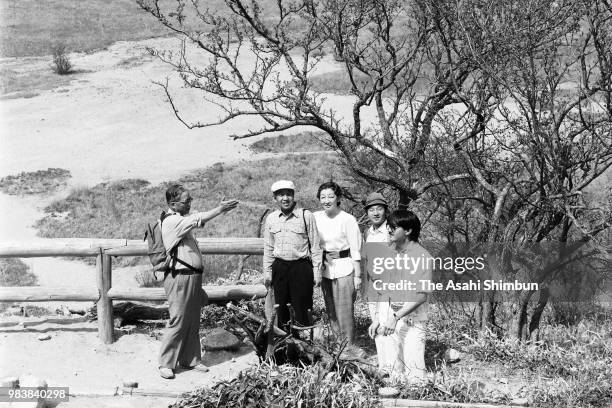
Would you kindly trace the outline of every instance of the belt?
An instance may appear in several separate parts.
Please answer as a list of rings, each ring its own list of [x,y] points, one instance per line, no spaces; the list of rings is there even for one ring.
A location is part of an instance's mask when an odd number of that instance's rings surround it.
[[[165,275],[170,274],[174,277],[177,275],[187,275],[202,274],[204,270],[197,269],[199,270],[183,269],[170,269],[165,272]]]
[[[344,249],[346,250],[336,251],[323,251],[323,257],[329,262],[330,262],[334,259],[342,258],[346,258],[350,257],[350,249]]]
[[[280,258],[274,258],[275,261],[286,262],[298,262],[307,261],[311,262],[311,258],[309,257],[303,257],[298,259],[292,260],[287,260]]]

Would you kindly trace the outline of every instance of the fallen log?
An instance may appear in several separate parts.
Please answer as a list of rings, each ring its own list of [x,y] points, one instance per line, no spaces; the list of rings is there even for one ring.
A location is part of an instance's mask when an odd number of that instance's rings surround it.
[[[163,305],[157,306],[143,303],[131,302],[118,302],[113,305],[113,313],[114,327],[118,328],[128,324],[133,324],[143,320],[163,320],[169,318],[169,314],[168,307]],[[86,315],[92,320],[97,319],[97,305],[93,305],[90,309],[87,310]]]

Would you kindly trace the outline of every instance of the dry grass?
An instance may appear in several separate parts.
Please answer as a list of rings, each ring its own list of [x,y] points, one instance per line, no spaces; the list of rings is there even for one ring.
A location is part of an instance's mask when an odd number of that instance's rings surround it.
[[[1,0],[0,5],[0,13],[3,17],[0,26],[0,57],[16,57],[46,55],[50,53],[51,46],[58,42],[64,43],[71,51],[88,51],[103,48],[118,40],[135,40],[164,35],[168,33],[156,20],[139,9],[134,1],[126,0],[92,1],[87,2],[63,0],[38,1],[30,0]]]
[[[0,57],[15,57],[48,55],[52,45],[60,41],[71,50],[85,52],[101,49],[117,41],[139,40],[171,34],[156,19],[139,8],[135,0],[82,1],[60,0],[37,1],[33,0],[0,0]],[[230,12],[223,0],[207,0],[202,6],[226,15]],[[194,13],[187,7],[185,12],[193,18]],[[160,2],[175,7],[175,2]],[[263,4],[276,4],[276,2],[265,0]],[[261,14],[266,16],[272,13],[265,12]]]
[[[29,267],[19,259],[15,258],[0,258],[0,287],[27,286],[33,286],[37,284],[37,277],[31,272]]]
[[[348,370],[345,366],[331,371],[319,364],[307,367],[281,366],[262,364],[245,370],[237,379],[227,382],[221,382],[210,390],[199,390],[172,405],[173,408],[200,407],[204,408],[245,407],[253,408],[284,407],[301,407],[305,408],[326,407],[346,407],[359,408],[382,407],[382,404],[374,392],[374,382],[362,373]]]
[[[0,191],[10,195],[42,194],[52,192],[66,185],[66,181],[72,176],[68,170],[57,168],[49,168],[46,170],[41,170],[33,172],[22,172],[16,175],[10,175],[0,179]]]
[[[320,133],[306,132],[298,135],[291,135],[287,136],[283,135],[271,137],[266,137],[250,145],[249,148],[256,153],[270,153],[293,152],[309,152],[331,150],[329,146],[324,141],[324,134]]]
[[[37,276],[31,272],[29,267],[22,260],[15,258],[0,258],[0,287],[31,286],[37,285]],[[25,315],[35,313],[41,308],[28,307],[23,312]],[[9,304],[0,302],[0,312],[2,312],[8,308]]]
[[[209,209],[225,198],[237,198],[242,203],[228,216],[217,217],[195,233],[200,237],[256,237],[260,218],[266,208],[276,208],[268,187],[279,178],[295,179],[298,189],[296,197],[302,206],[312,209],[319,209],[315,195],[319,184],[330,179],[333,174],[337,181],[343,173],[328,157],[293,155],[256,161],[247,161],[231,165],[217,164],[177,180],[191,190],[194,200],[192,207],[194,211]],[[152,186],[144,180],[123,180],[117,182],[103,183],[90,188],[74,188],[66,198],[54,202],[45,209],[46,216],[35,224],[40,236],[53,238],[70,237],[93,238],[114,238],[142,239],[146,223],[158,217],[162,210],[166,210],[165,193],[168,183]],[[221,277],[233,276],[240,256],[215,256],[204,256],[205,277],[209,282]],[[248,270],[261,270],[261,256],[250,256],[243,267]],[[120,258],[119,265],[141,263],[148,265],[148,258],[132,259]],[[143,283],[150,284],[149,280],[143,277]]]

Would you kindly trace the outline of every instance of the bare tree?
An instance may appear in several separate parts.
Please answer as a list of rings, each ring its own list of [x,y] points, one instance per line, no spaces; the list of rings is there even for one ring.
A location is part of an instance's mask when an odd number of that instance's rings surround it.
[[[508,251],[493,252],[500,244],[525,246],[548,240],[589,239],[610,226],[610,210],[590,208],[582,192],[612,164],[611,120],[612,64],[611,6],[608,0],[505,0],[494,2],[479,0],[327,0],[263,1],[225,0],[226,12],[206,9],[195,0],[170,2],[155,0],[138,0],[140,6],[185,40],[178,52],[151,51],[176,69],[186,86],[199,90],[224,113],[216,120],[208,122],[184,118],[168,82],[161,83],[176,117],[190,129],[218,125],[246,116],[261,119],[258,126],[233,137],[241,138],[303,126],[319,128],[356,176],[397,192],[399,205],[427,206],[432,222],[443,227],[437,233],[448,241],[485,243],[491,251],[491,274],[509,273]],[[351,115],[347,119],[325,101],[325,95],[313,90],[312,81],[323,47],[332,48],[351,87]],[[481,304],[481,325],[494,325],[495,293],[487,293]],[[524,294],[512,333],[522,337],[526,306],[533,294]],[[194,63],[192,49],[207,56],[209,63]],[[372,107],[375,120],[367,120],[365,112]]]
[[[489,259],[491,278],[500,278],[519,273],[510,264],[518,256],[507,250],[509,246],[530,251],[532,246],[553,240],[563,243],[557,248],[560,257],[543,266],[523,259],[523,268],[531,271],[544,286],[539,308],[547,302],[546,280],[553,277],[569,252],[577,250],[611,225],[610,202],[601,207],[592,206],[584,197],[584,190],[612,164],[612,113],[610,109],[612,40],[610,28],[611,11],[608,3],[603,2],[529,2],[522,4],[525,24],[507,34],[495,20],[501,16],[487,11],[460,13],[458,21],[465,29],[463,37],[469,44],[475,63],[493,86],[486,87],[492,92],[478,103],[472,98],[464,98],[464,111],[474,113],[457,122],[457,114],[449,116],[444,128],[455,150],[476,182],[473,188],[462,188],[473,197],[461,197],[472,203],[464,213],[466,224],[473,228],[472,237],[463,237],[503,249]],[[529,323],[531,332],[537,329],[542,311],[536,308],[530,322],[527,315],[527,307],[534,292],[520,293],[509,332],[518,337],[528,337],[525,327]],[[494,323],[494,294],[488,292],[481,316],[483,325]],[[494,41],[506,50],[503,65],[498,64],[497,57],[484,51],[489,41]],[[517,42],[528,45],[517,52],[513,43]],[[448,197],[456,200],[457,185]],[[580,242],[574,246],[565,245],[571,240]]]

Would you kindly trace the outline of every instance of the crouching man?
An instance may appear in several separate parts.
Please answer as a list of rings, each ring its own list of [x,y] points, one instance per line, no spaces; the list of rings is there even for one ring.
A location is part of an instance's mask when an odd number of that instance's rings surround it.
[[[168,379],[174,378],[174,369],[178,366],[185,369],[194,369],[205,372],[209,369],[201,363],[201,349],[199,333],[200,317],[200,309],[207,296],[202,288],[202,277],[203,267],[202,256],[192,230],[203,227],[206,222],[235,208],[239,202],[235,200],[223,201],[215,208],[206,212],[199,212],[189,215],[192,199],[188,190],[181,185],[170,185],[166,192],[166,200],[169,208],[161,224],[162,239],[168,255],[172,257],[171,270],[166,273],[164,279],[164,288],[168,300],[170,320],[163,338],[159,358],[159,370],[161,377]]]

